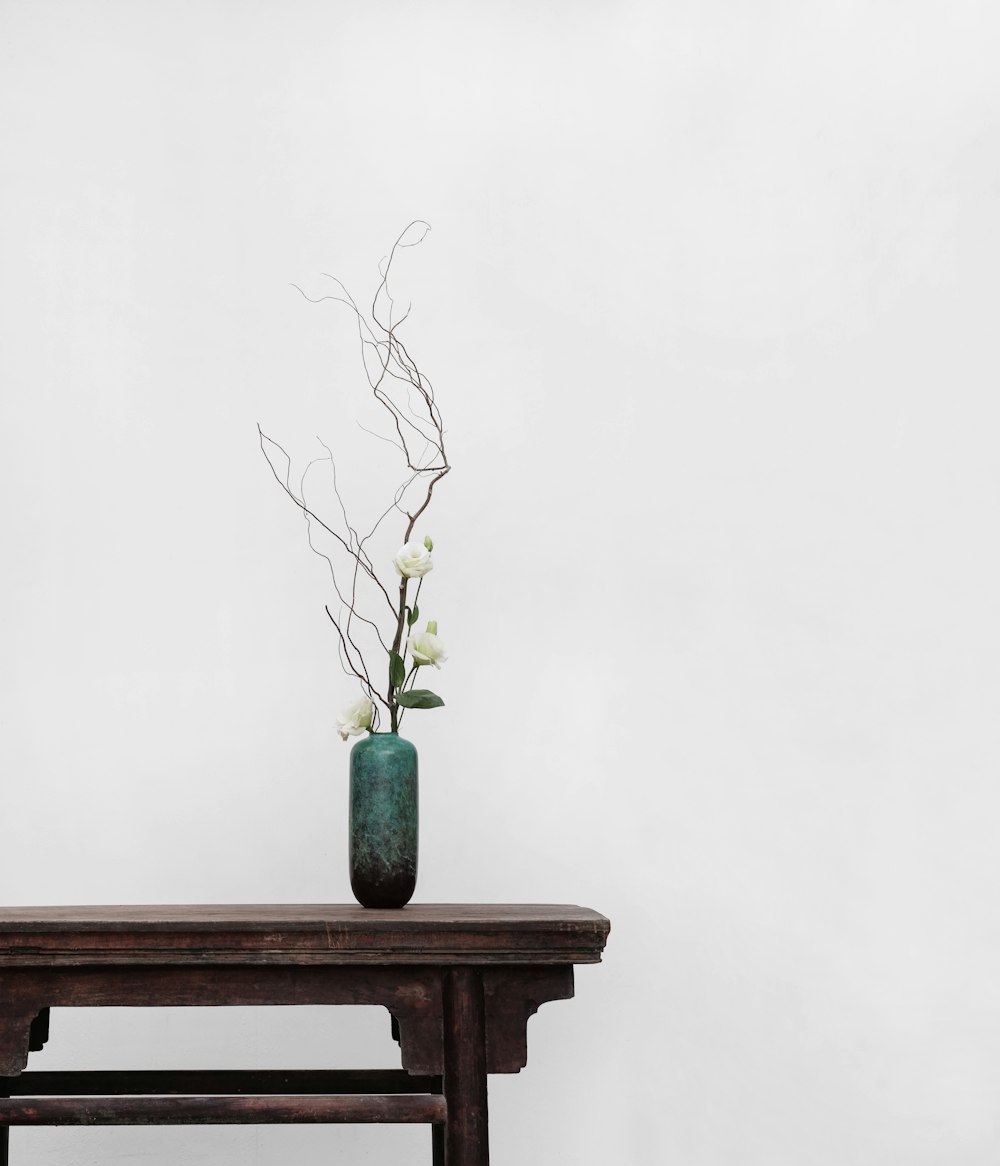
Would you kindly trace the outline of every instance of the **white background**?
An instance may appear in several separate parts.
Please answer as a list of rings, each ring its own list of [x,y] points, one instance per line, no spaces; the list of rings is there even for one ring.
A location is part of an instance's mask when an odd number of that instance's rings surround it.
[[[346,901],[346,765],[332,716],[355,693],[337,666],[327,575],[257,448],[257,421],[306,461],[330,442],[358,517],[375,513],[394,483],[366,463],[365,388],[350,319],[333,305],[309,305],[329,271],[367,298],[392,239],[417,216],[434,229],[398,266],[409,348],[437,387],[455,467],[426,515],[438,564],[425,589],[451,657],[435,681],[448,707],[410,718],[421,759],[421,900],[576,902],[605,912],[614,924],[604,966],[579,969],[575,1001],[546,1005],[529,1026],[529,1068],[491,1082],[493,1162],[703,1166],[984,1166],[1000,1156],[1000,956],[998,666],[997,270],[1000,265],[1000,16],[992,2],[349,3],[4,1],[0,5],[0,201],[2,901],[19,903]],[[37,1066],[393,1064],[384,1011],[58,1014]],[[18,1164],[213,1163],[425,1162],[426,1129],[15,1130]]]

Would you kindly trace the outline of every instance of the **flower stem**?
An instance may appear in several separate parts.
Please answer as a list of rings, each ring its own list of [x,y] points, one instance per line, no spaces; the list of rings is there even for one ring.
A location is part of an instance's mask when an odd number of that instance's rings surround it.
[[[405,691],[409,688],[412,688],[412,684],[420,665],[414,663],[411,668],[410,672],[406,677],[399,691],[401,692]],[[405,707],[399,711],[398,723],[400,726],[406,711]]]
[[[406,617],[406,603],[407,587],[409,580],[406,576],[401,576],[399,588],[399,601],[397,623],[392,649],[396,654],[400,654],[400,650]],[[391,659],[390,662],[390,672],[387,702],[389,706],[392,732],[398,732],[399,711],[395,696],[395,692],[391,676]]]

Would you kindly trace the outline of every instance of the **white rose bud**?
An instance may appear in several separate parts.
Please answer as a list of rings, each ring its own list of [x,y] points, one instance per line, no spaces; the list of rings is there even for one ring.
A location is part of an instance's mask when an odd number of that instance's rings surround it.
[[[407,647],[415,664],[419,666],[430,665],[437,667],[448,658],[441,642],[435,633],[429,630],[411,635],[407,642]],[[436,632],[436,623],[427,625],[434,627]]]
[[[393,563],[398,574],[408,578],[421,577],[431,570],[433,566],[429,549],[421,543],[415,542],[407,542],[397,553],[393,559]]]
[[[350,705],[337,714],[338,733],[345,742],[349,736],[359,735],[371,727],[374,713],[374,706],[369,698],[365,697]]]
[[[428,535],[424,537],[423,543],[428,552],[433,552],[433,542],[430,536]]]

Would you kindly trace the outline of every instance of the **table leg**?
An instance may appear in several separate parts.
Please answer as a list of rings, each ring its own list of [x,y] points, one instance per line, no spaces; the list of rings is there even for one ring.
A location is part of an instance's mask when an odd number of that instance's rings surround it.
[[[441,1123],[431,1124],[432,1166],[446,1166],[446,1125]],[[433,1091],[441,1096],[444,1092],[443,1075],[437,1077]]]
[[[454,967],[445,972],[444,989],[444,1089],[447,1105],[447,1123],[445,1137],[445,1161],[448,1166],[489,1166],[486,1056],[483,987],[480,973],[471,967]]]

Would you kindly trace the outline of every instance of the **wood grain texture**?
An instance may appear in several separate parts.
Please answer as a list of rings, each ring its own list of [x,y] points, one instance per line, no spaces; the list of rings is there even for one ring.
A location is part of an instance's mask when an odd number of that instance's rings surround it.
[[[24,1010],[17,999],[6,999],[5,986],[0,980],[0,1076],[12,1076],[20,1073],[26,1066],[29,1052],[31,1025],[37,1011],[33,1009]]]
[[[609,929],[608,920],[596,912],[575,906],[532,905],[424,904],[393,910],[373,910],[354,905],[299,905],[0,907],[0,967],[113,964],[279,963],[283,964],[422,963],[438,965],[480,963],[599,963]]]
[[[572,966],[505,968],[487,968],[482,971],[485,1009],[486,1055],[487,1071],[491,1073],[517,1073],[527,1064],[527,1022],[543,1003],[573,998],[574,990],[574,974]]]
[[[116,965],[69,967],[58,961],[50,967],[8,969],[0,977],[0,1075],[13,1076],[26,1066],[31,1021],[43,1007],[165,1007],[340,1005],[380,1005],[389,1009],[399,1022],[402,1066],[412,1072],[433,1075],[442,1072],[442,1030],[441,971],[425,966],[279,966],[275,965],[221,966],[134,963],[126,958]]]
[[[0,1100],[0,1123],[11,1126],[34,1125],[123,1125],[325,1123],[428,1123],[445,1121],[447,1114],[446,1100],[440,1095],[292,1096],[151,1097],[61,1097]]]
[[[485,1016],[481,974],[473,968],[448,968],[445,974],[444,994],[445,1012],[445,1047],[444,1094],[447,1101],[448,1119],[445,1134],[445,1160],[448,1166],[489,1166],[487,1077],[485,1047]]]

